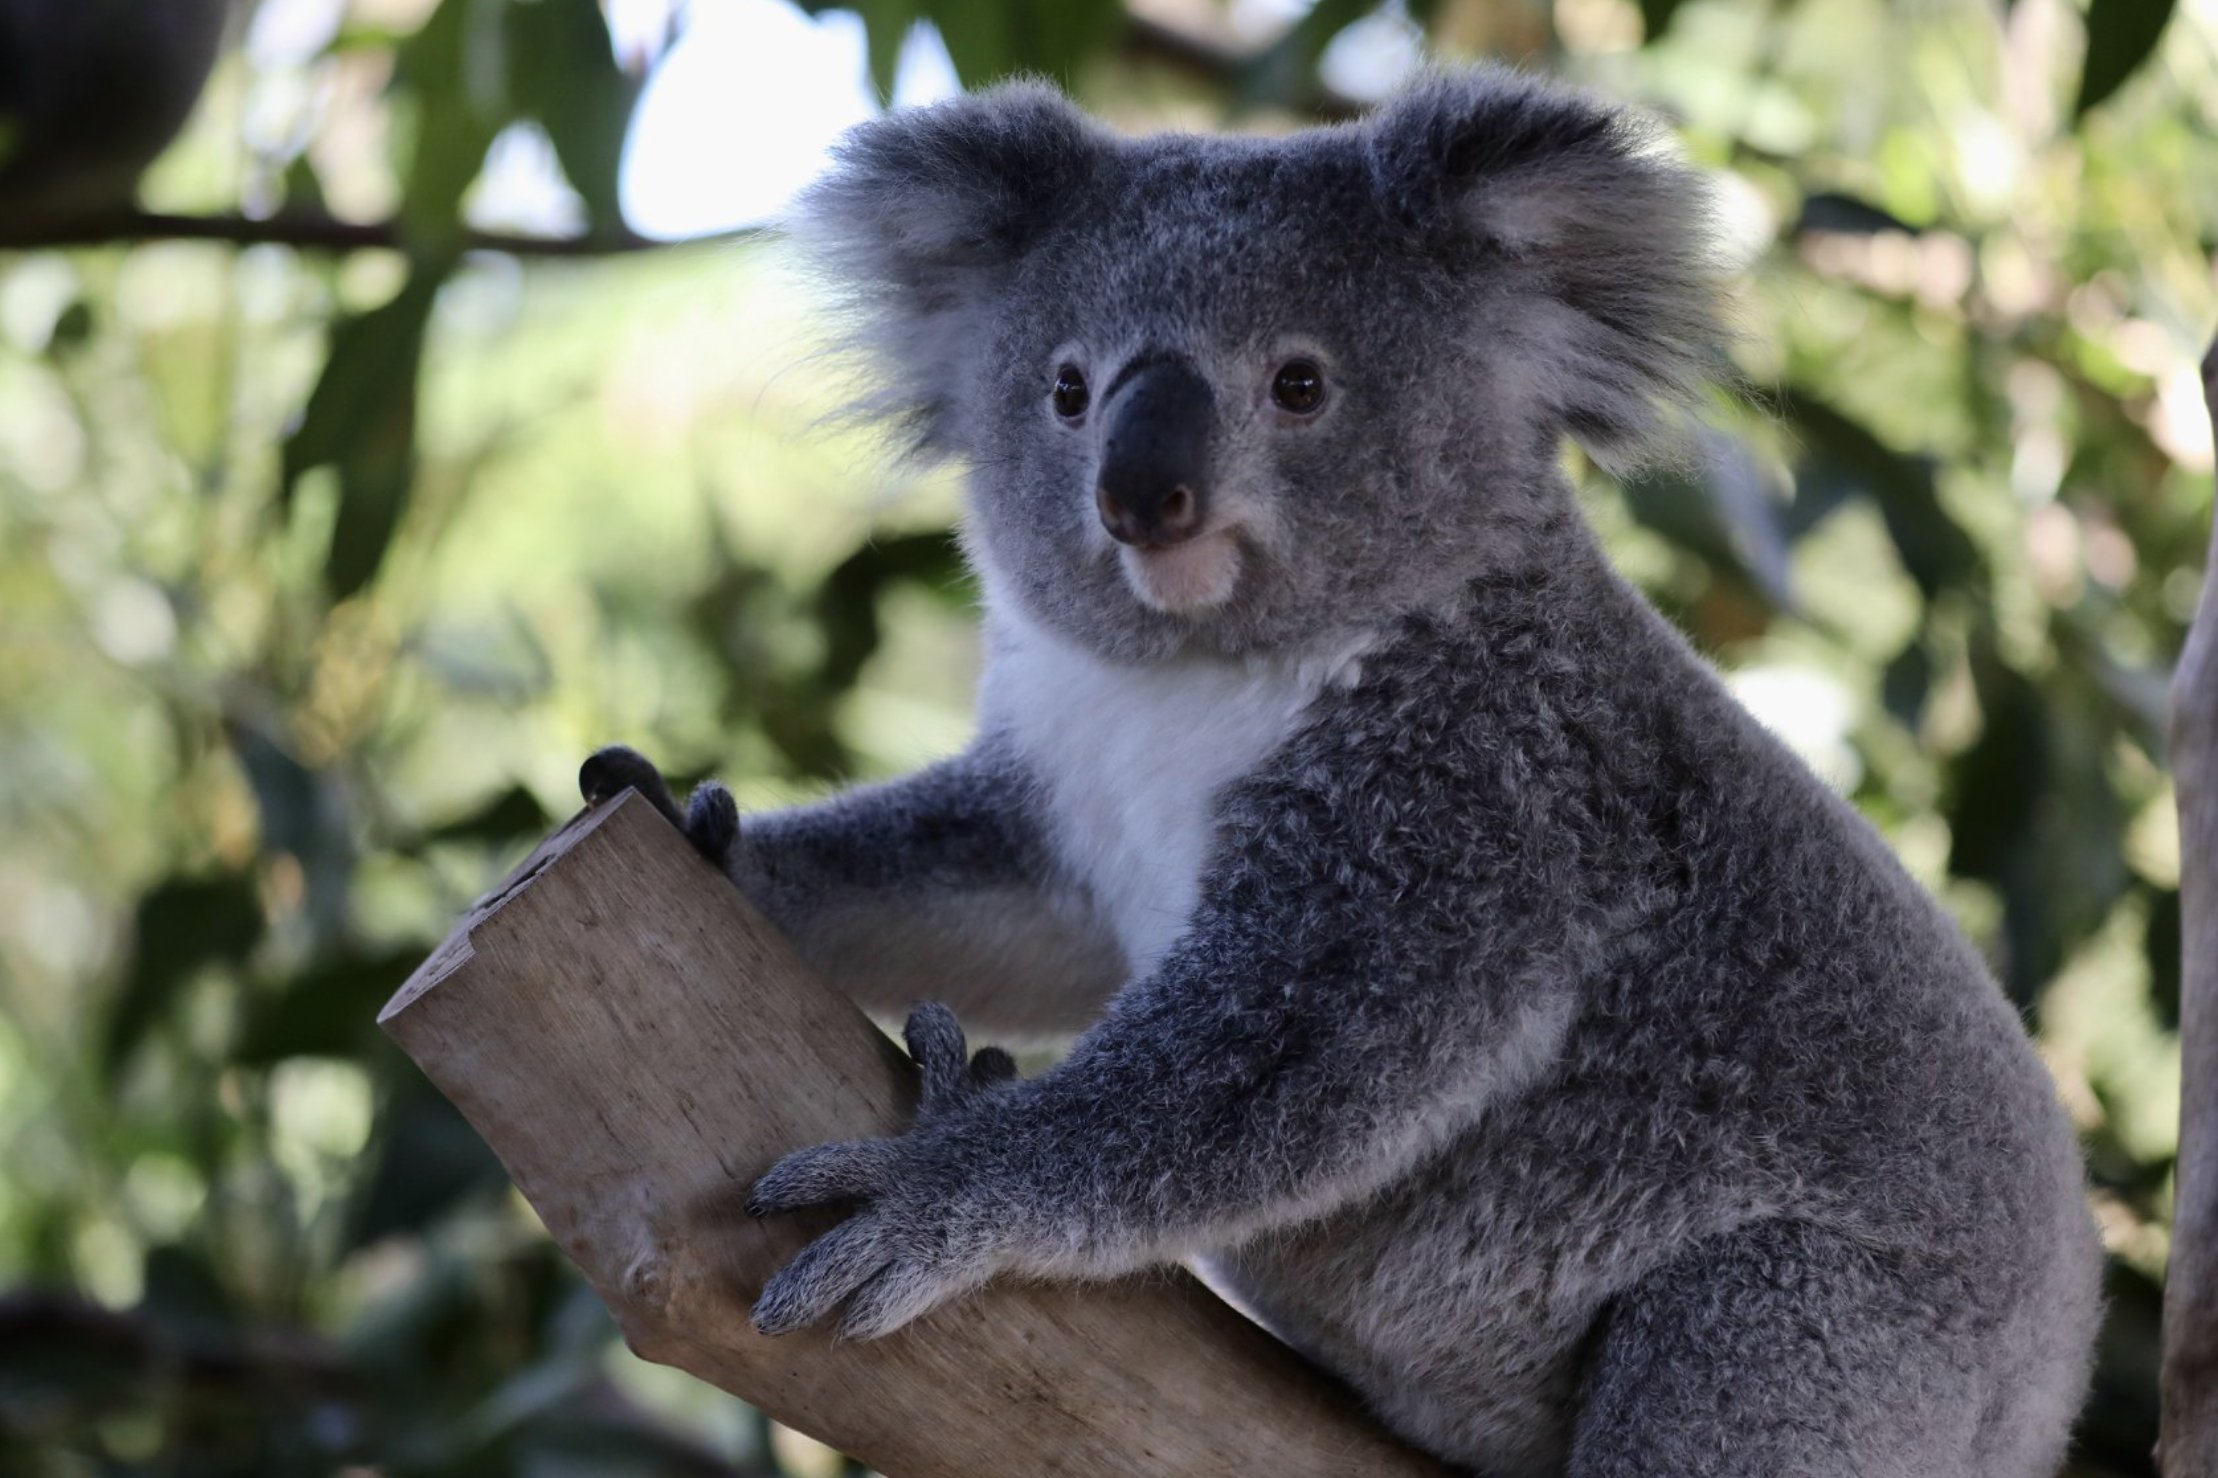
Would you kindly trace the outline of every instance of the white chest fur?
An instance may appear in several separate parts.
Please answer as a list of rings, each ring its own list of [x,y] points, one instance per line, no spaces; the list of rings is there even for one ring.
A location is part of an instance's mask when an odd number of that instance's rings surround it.
[[[1196,658],[1149,665],[1112,664],[1028,623],[998,620],[996,645],[982,686],[981,706],[986,722],[1011,734],[1043,788],[1054,847],[1115,933],[1135,977],[1147,972],[1186,928],[1196,904],[1200,874],[1215,836],[1215,800],[1222,788],[1262,763],[1296,728],[1320,691],[1352,680],[1365,641],[1350,641],[1327,654],[1275,655],[1232,661]]]

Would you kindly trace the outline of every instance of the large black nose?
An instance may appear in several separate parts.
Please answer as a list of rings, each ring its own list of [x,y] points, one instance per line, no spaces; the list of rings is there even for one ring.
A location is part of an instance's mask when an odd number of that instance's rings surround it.
[[[1208,383],[1189,359],[1181,355],[1158,353],[1139,356],[1120,371],[1105,393],[1106,433],[1096,499],[1103,526],[1118,542],[1141,547],[1159,547],[1181,543],[1202,531],[1208,512],[1208,465],[1214,418],[1213,396]]]

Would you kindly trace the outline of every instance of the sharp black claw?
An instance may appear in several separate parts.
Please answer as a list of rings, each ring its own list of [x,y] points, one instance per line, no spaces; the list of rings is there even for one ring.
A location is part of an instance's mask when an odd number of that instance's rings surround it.
[[[614,745],[597,750],[580,768],[579,783],[583,799],[591,806],[613,798],[627,788],[634,789],[673,824],[683,830],[685,821],[658,770],[646,757],[628,746]]]

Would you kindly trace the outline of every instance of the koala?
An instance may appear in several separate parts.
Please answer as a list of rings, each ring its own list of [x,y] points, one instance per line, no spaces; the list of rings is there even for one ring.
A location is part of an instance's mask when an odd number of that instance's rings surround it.
[[[905,1006],[924,1108],[902,1135],[796,1152],[752,1187],[750,1213],[847,1212],[770,1281],[752,1315],[766,1335],[825,1322],[876,1338],[998,1276],[1099,1280],[1192,1258],[1277,1334],[1349,1383],[1396,1433],[1469,1472],[1510,1478],[2027,1478],[2056,1471],[2089,1371],[2101,1266],[2073,1135],[2023,1028],[1976,952],[1864,821],[1734,702],[1709,665],[1606,563],[1561,466],[1566,438],[1616,467],[1666,448],[1717,353],[1720,292],[1699,180],[1637,115],[1540,79],[1486,69],[1429,75],[1361,121],[1273,138],[1111,135],[1043,85],[1014,85],[862,124],[798,206],[794,232],[846,296],[869,406],[918,454],[967,468],[966,549],[982,584],[986,653],[974,743],[917,775],[743,822],[713,785],[681,814],[643,760],[614,750],[588,763],[588,791],[638,783],[827,976],[869,1007]],[[1005,1034],[1077,1033],[1057,1066],[1025,1080],[998,1049],[968,1056],[962,1021]]]

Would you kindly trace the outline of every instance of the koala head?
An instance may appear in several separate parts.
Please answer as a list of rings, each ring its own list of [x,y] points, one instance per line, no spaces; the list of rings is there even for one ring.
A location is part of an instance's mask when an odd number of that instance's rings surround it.
[[[1625,463],[1651,444],[1692,389],[1715,334],[1715,284],[1703,228],[1704,193],[1636,118],[1570,90],[1501,70],[1433,75],[1361,122],[1273,138],[1110,135],[1049,88],[1024,83],[869,122],[844,139],[831,172],[802,197],[794,228],[847,298],[868,409],[896,423],[913,452],[968,464],[972,507],[965,535],[990,597],[1112,658],[1150,659],[1192,650],[1231,654],[1298,643],[1448,594],[1475,574],[1543,557],[1570,515],[1555,459],[1567,434],[1606,462]]]

